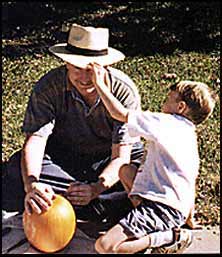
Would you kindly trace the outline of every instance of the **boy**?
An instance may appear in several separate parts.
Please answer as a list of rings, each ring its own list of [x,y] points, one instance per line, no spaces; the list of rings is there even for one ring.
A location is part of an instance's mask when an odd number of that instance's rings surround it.
[[[94,83],[99,94],[112,117],[120,121],[128,123],[128,128],[131,136],[142,136],[149,141],[149,147],[143,167],[138,170],[132,165],[124,165],[119,173],[120,180],[128,192],[135,208],[129,212],[127,216],[119,221],[119,223],[113,227],[96,241],[95,248],[100,253],[135,253],[147,248],[151,248],[153,253],[181,253],[191,244],[192,240],[190,230],[183,229],[179,228],[184,225],[194,205],[195,193],[195,181],[198,174],[199,164],[199,160],[197,140],[195,130],[195,126],[201,123],[212,113],[216,100],[216,94],[209,89],[204,83],[191,81],[182,81],[170,87],[170,91],[165,102],[162,107],[162,113],[158,113],[147,111],[134,111],[126,108],[110,93],[108,88],[105,83],[106,71],[99,65],[94,63],[89,66],[92,70]]]

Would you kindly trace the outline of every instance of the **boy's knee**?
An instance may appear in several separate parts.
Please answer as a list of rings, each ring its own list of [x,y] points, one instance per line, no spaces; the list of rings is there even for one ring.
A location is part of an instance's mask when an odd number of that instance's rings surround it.
[[[109,240],[107,240],[106,236],[102,236],[100,237],[96,240],[95,247],[96,251],[101,254],[110,253],[114,253],[112,245],[111,246]]]
[[[129,165],[128,164],[124,164],[120,169],[119,172],[119,176],[120,180],[125,178],[125,171],[128,167]]]
[[[135,166],[131,164],[126,164],[122,165],[122,166],[119,171],[119,176],[120,180],[124,180],[128,177],[129,173],[132,173],[135,168]]]
[[[136,175],[137,169],[137,167],[133,164],[125,164],[120,168],[119,173],[119,177],[120,181],[125,182],[130,181],[131,183],[134,179]]]

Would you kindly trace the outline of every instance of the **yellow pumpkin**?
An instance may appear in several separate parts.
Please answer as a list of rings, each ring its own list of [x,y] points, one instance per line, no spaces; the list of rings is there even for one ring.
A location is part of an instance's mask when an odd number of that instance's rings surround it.
[[[30,244],[41,251],[49,253],[58,251],[62,249],[69,243],[73,236],[75,232],[76,226],[76,216],[73,208],[69,201],[60,195],[56,195],[52,205],[48,210],[39,214],[33,212],[30,216],[24,210],[23,217],[23,225],[25,234]]]

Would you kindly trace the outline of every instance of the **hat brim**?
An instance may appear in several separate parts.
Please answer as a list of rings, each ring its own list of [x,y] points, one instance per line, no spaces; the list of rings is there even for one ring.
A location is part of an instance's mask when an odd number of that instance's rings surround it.
[[[77,55],[72,53],[66,49],[66,43],[61,43],[63,44],[57,44],[49,48],[49,51],[53,53],[55,55],[60,58],[64,61],[74,65],[81,68],[86,68],[86,66],[90,63],[95,62],[103,66],[111,65],[112,64],[120,61],[124,59],[125,55],[121,52],[113,48],[109,47],[108,49],[108,53],[107,55],[99,56],[89,56]]]

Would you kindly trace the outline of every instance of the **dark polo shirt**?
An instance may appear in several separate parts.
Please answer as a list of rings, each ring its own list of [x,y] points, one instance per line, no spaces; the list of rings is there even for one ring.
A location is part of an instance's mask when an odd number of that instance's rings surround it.
[[[139,140],[139,138],[131,138],[129,135],[127,125],[121,122],[115,120],[110,116],[99,97],[94,105],[90,107],[86,104],[81,96],[78,92],[75,87],[67,88],[67,70],[65,65],[50,71],[39,80],[34,87],[28,104],[22,129],[26,133],[30,133],[48,138],[47,142],[46,151],[57,158],[62,154],[65,159],[73,158],[73,156],[90,156],[94,158],[109,155],[111,151],[112,144],[132,144]],[[133,82],[126,74],[116,69],[110,67],[108,68],[111,85],[111,90],[115,97],[126,107],[130,109],[136,109],[140,108],[140,98],[138,91]]]

